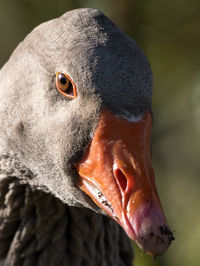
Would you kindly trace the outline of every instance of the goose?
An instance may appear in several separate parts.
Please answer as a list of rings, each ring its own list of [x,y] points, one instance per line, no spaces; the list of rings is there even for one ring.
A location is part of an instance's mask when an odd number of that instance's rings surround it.
[[[151,165],[151,139],[152,117],[151,105],[153,82],[151,67],[146,57],[138,45],[100,11],[88,7],[66,12],[60,17],[44,23],[35,28],[16,48],[0,72],[0,211],[0,265],[7,266],[60,266],[64,265],[75,266],[107,266],[131,266],[133,260],[132,239],[142,249],[149,254],[156,256],[164,252],[174,238],[165,217],[156,188],[153,169]]]

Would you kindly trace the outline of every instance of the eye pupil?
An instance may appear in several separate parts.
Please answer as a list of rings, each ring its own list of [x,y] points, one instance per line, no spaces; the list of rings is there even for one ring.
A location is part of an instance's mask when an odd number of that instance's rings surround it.
[[[67,82],[66,76],[62,73],[61,72],[58,76],[58,78],[61,83],[61,84],[65,85]]]
[[[67,83],[67,81],[65,77],[62,77],[60,80],[60,81],[63,85]]]

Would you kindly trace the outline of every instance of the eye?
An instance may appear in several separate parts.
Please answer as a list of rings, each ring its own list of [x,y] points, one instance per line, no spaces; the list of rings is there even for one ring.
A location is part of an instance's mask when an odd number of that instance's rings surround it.
[[[58,72],[56,76],[56,86],[59,92],[70,99],[73,99],[77,97],[77,92],[75,84],[73,82],[66,73],[60,72]]]

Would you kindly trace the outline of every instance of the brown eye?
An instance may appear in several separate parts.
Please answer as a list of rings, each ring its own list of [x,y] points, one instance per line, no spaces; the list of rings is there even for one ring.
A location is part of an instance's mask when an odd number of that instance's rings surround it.
[[[73,99],[77,97],[77,93],[75,84],[72,81],[67,74],[62,72],[58,72],[56,76],[56,84],[57,88],[61,94],[62,93],[65,96],[71,99]]]

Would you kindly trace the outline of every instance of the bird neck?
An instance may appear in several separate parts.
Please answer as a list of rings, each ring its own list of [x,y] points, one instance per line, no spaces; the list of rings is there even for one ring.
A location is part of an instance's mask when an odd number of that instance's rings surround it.
[[[31,188],[29,184],[25,183],[23,176],[29,174],[24,168],[20,171],[14,166],[11,157],[5,155],[0,157],[0,265],[8,266],[17,265],[53,265],[71,265],[75,266],[86,265],[105,265],[116,266],[121,265],[128,266],[132,265],[133,254],[130,242],[120,227],[114,222],[105,216],[95,213],[88,209],[84,208],[69,207],[53,196],[47,193]]]

